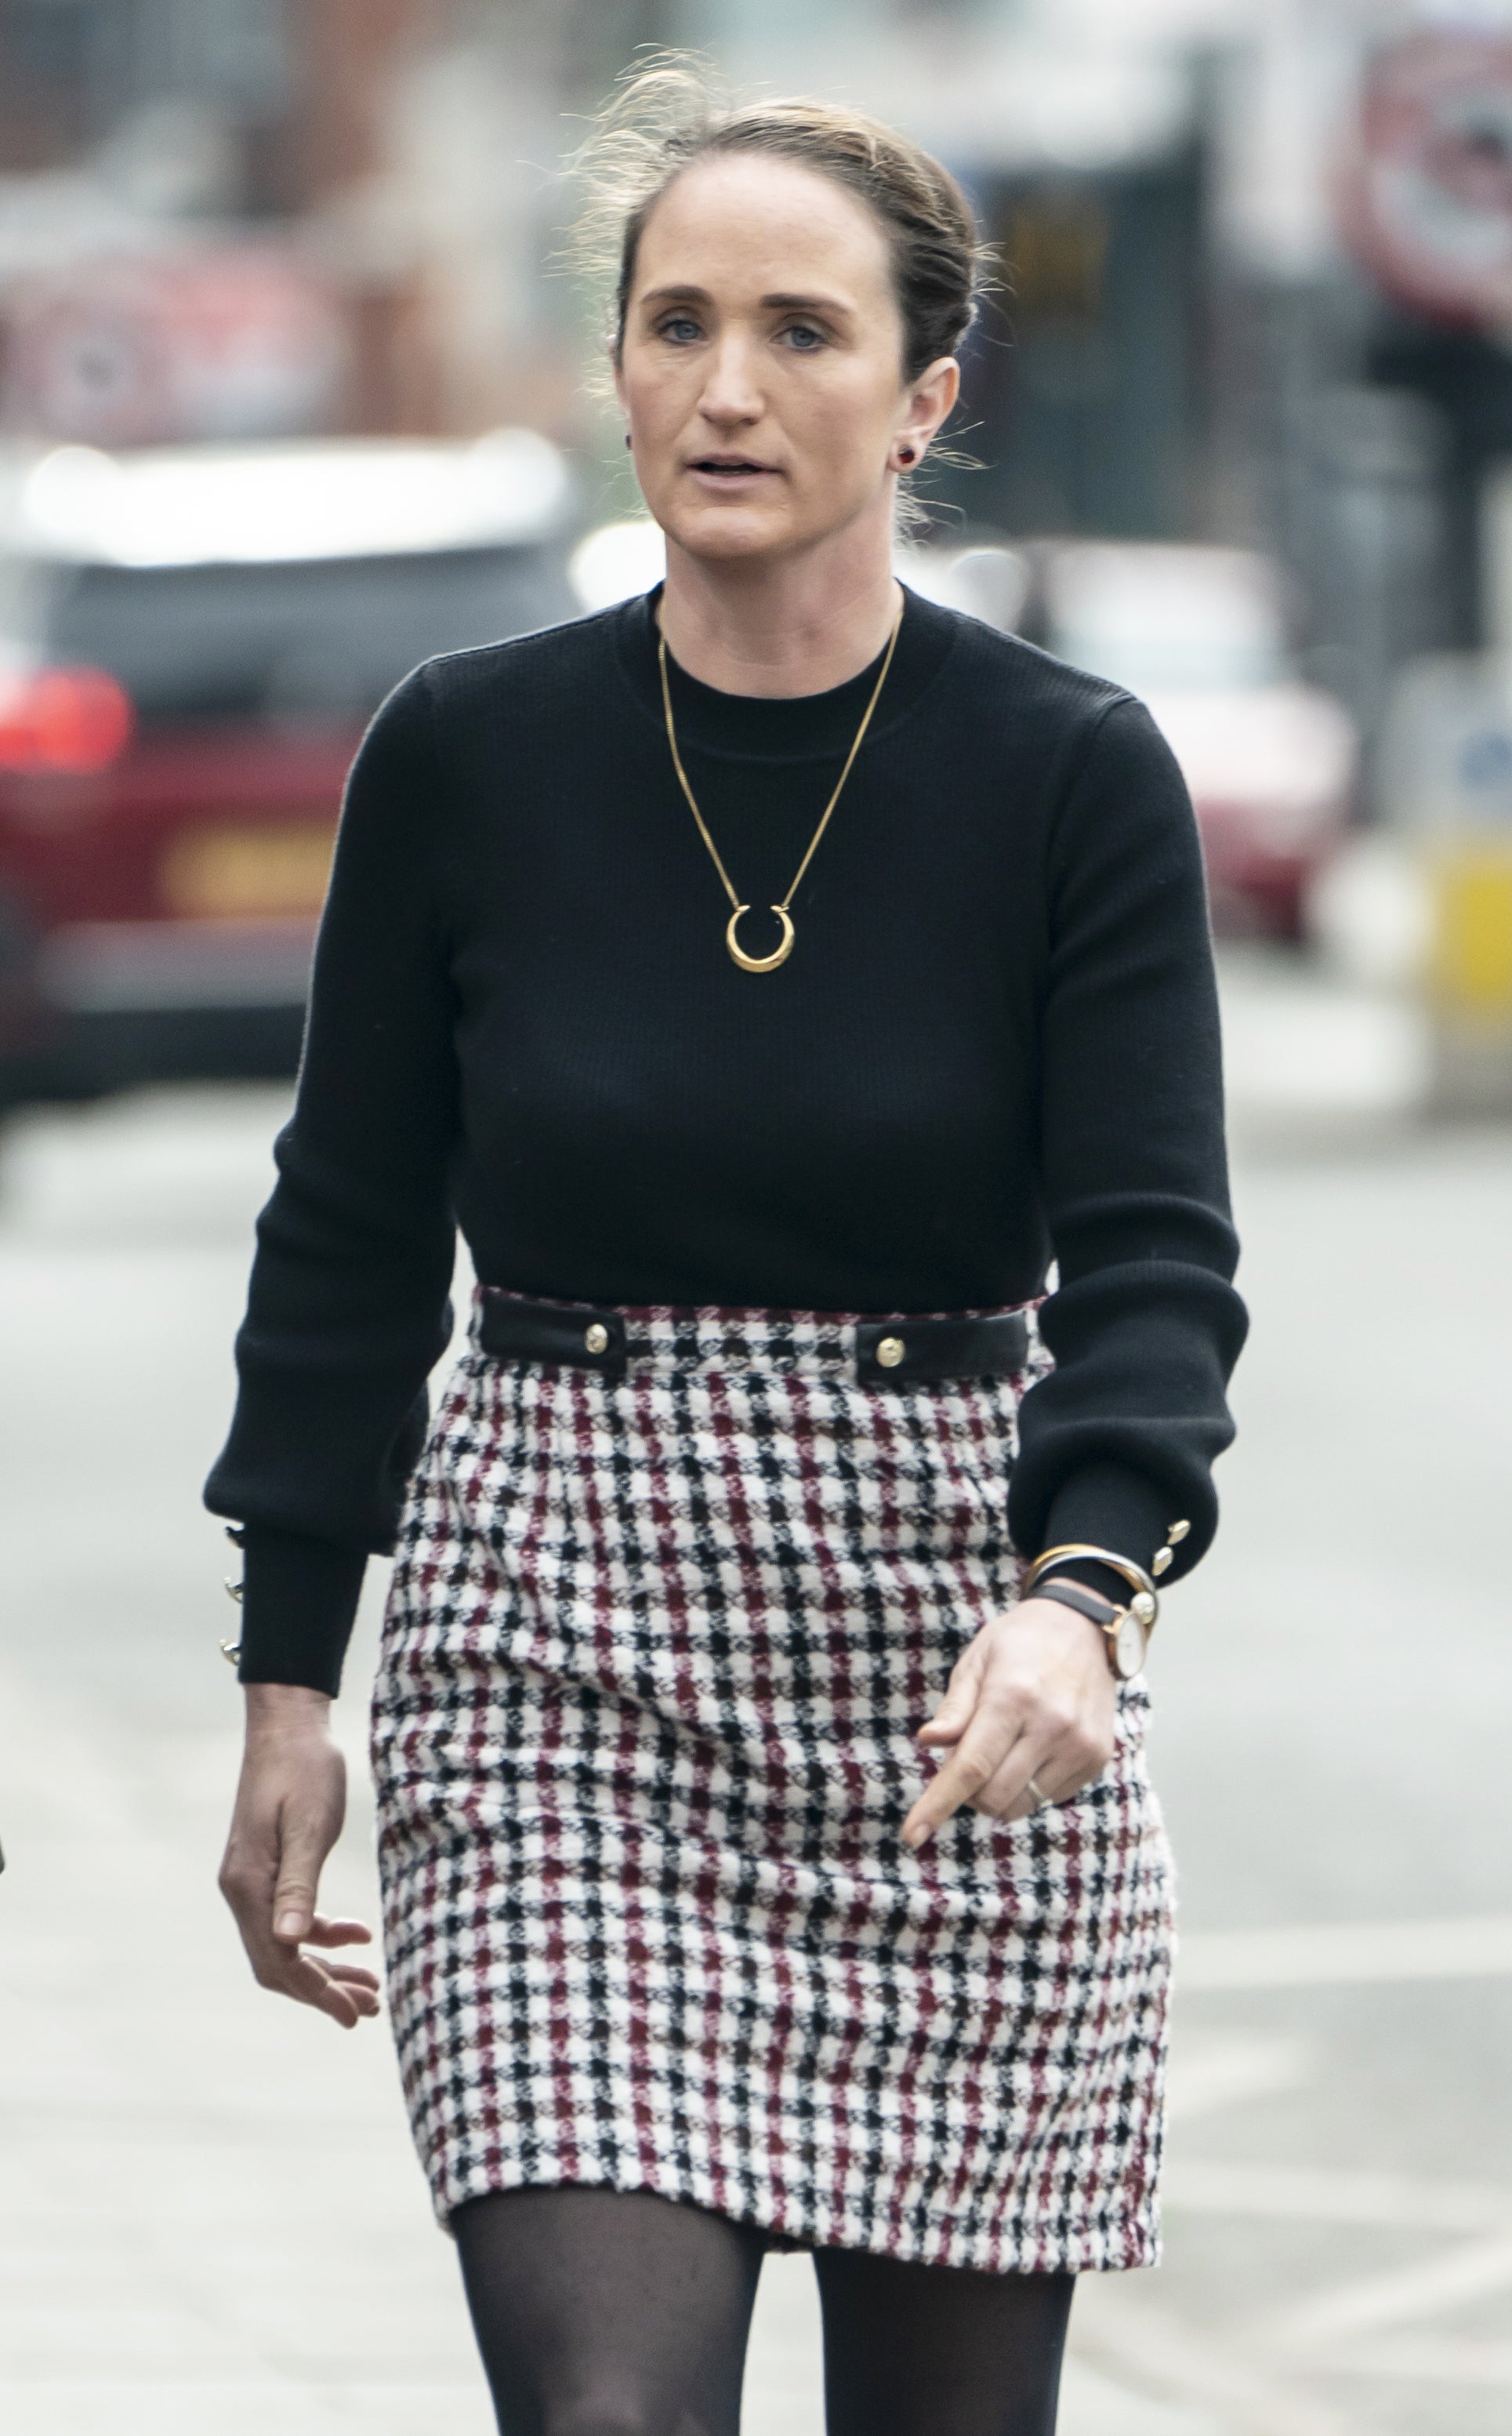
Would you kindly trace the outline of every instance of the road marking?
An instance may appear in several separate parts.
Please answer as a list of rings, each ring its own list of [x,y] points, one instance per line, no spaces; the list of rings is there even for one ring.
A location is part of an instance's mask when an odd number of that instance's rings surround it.
[[[1104,2275],[1081,2278],[1077,2303],[1077,2350],[1112,2375],[1127,2369],[1138,2383],[1152,2385],[1176,2401],[1202,2406],[1217,2413],[1225,2436],[1363,2436],[1358,2421],[1299,2391],[1284,2375],[1277,2376],[1258,2361],[1140,2294],[1137,2297],[1114,2289],[1117,2279]]]
[[[1167,2122],[1185,2123],[1251,2099],[1299,2088],[1315,2076],[1316,2055],[1312,2044],[1293,2038],[1253,2037],[1188,2041],[1178,2034],[1174,2046],[1165,2109]]]
[[[1306,1925],[1289,1928],[1190,1933],[1181,1937],[1177,1981],[1184,1992],[1318,1985],[1359,1985],[1512,1975],[1512,1914],[1463,1919]]]
[[[1401,2320],[1464,2306],[1512,2287],[1512,2233],[1453,2249],[1425,2262],[1347,2284],[1324,2293],[1273,2323],[1274,2339],[1290,2349],[1312,2350],[1398,2324]]]
[[[1431,2383],[1512,2386],[1512,2342],[1429,2335],[1377,2339],[1356,2355],[1343,2353],[1331,2355],[1325,2364],[1330,2370]]]
[[[1227,2436],[1227,2431],[1209,2411],[1178,2403],[1155,2401],[1113,2381],[1076,2357],[1074,2351],[1066,2358],[1057,2425],[1060,2436]]]
[[[1167,2164],[1160,2185],[1163,2203],[1174,2209],[1211,2215],[1292,2219],[1415,2231],[1512,2232],[1512,2188],[1347,2169],[1301,2168],[1258,2163],[1235,2164],[1177,2158]]]

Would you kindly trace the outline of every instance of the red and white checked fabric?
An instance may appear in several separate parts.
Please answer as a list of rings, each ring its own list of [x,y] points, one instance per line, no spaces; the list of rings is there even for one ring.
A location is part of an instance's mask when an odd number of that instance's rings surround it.
[[[912,1742],[970,1636],[1017,1593],[1005,1505],[1020,1393],[1050,1363],[1034,1332],[1026,1378],[905,1387],[858,1384],[846,1315],[628,1309],[625,1377],[464,1356],[445,1395],[408,1503],[388,1611],[373,1715],[390,1999],[411,2122],[440,2217],[485,2192],[565,2182],[649,2189],[766,2228],[775,2240],[999,2271],[1124,2269],[1153,2262],[1171,1936],[1171,1861],[1140,1752],[1148,1700],[1141,1681],[1121,1691],[1118,1755],[1094,1786],[1019,1823],[961,1814],[916,1857],[898,1833],[929,1769]]]

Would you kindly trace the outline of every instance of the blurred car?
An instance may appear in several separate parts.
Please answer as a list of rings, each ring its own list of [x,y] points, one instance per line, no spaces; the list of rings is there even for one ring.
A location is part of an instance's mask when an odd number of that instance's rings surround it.
[[[1278,570],[1260,553],[1208,546],[1078,543],[1040,545],[1036,551],[1039,626],[1048,648],[1062,658],[1127,686],[1144,700],[1172,746],[1191,792],[1205,848],[1216,928],[1231,932],[1299,936],[1308,887],[1348,826],[1354,805],[1361,746],[1355,723],[1336,696],[1298,677],[1289,652],[1285,593]]]
[[[87,1093],[148,1076],[287,1072],[297,1058],[311,944],[326,881],[343,776],[369,715],[393,684],[425,656],[520,633],[574,613],[565,573],[572,500],[565,461],[545,438],[503,430],[474,444],[339,441],[108,453],[72,445],[0,470],[0,1097]]]

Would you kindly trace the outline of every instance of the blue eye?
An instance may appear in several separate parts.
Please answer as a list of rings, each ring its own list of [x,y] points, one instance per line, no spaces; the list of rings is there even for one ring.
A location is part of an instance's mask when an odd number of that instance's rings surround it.
[[[685,343],[690,339],[695,339],[702,335],[699,324],[687,316],[679,316],[669,319],[659,326],[659,335],[679,344]]]
[[[789,326],[783,335],[798,352],[816,352],[825,342],[823,334],[811,325],[796,324]]]

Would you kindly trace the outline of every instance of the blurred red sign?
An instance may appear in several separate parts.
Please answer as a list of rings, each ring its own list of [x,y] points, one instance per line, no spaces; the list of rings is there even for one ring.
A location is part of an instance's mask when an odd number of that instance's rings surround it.
[[[1484,324],[1512,322],[1512,38],[1448,28],[1401,39],[1379,48],[1364,70],[1356,136],[1343,183],[1342,218],[1351,248],[1387,293],[1412,308],[1437,319]]]
[[[219,244],[200,250],[96,257],[17,283],[0,303],[7,341],[0,414],[9,428],[107,446],[163,442],[281,436],[319,427],[328,411],[341,369],[344,338],[337,306],[294,255],[267,244]]]

